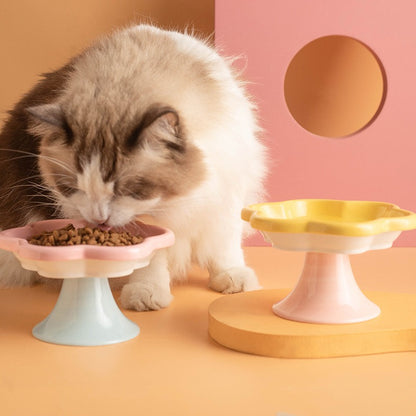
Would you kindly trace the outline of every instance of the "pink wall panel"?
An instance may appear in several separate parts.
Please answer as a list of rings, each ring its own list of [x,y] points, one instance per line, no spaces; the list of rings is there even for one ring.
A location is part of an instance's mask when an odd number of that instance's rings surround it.
[[[265,131],[265,140],[269,148],[271,172],[267,185],[270,201],[303,198],[328,198],[387,201],[406,209],[416,210],[416,34],[414,19],[416,12],[416,3],[410,0],[383,1],[295,0],[216,0],[216,43],[227,55],[242,55],[236,64],[244,69],[244,78],[251,82],[250,91],[259,105],[261,124]],[[285,102],[283,88],[286,70],[293,56],[305,45],[315,39],[327,35],[346,35],[359,40],[368,46],[380,60],[386,75],[386,95],[384,104],[379,115],[370,125],[350,137],[334,139],[317,136],[303,129],[291,116]],[[402,233],[395,245],[416,245],[416,231]],[[260,243],[258,236],[252,243]]]

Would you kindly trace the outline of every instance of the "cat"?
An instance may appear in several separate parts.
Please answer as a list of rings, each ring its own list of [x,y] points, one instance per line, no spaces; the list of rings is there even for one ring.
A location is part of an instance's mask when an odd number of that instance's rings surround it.
[[[170,282],[184,278],[193,261],[209,270],[209,287],[219,292],[228,293],[259,289],[259,283],[254,271],[246,266],[241,245],[244,228],[240,215],[241,207],[262,199],[264,192],[263,183],[267,168],[265,147],[259,138],[260,132],[256,117],[256,108],[249,98],[243,84],[234,73],[229,59],[223,58],[205,41],[188,34],[160,29],[150,25],[139,25],[121,29],[100,39],[57,71],[45,74],[38,84],[21,99],[10,113],[0,135],[0,162],[2,177],[0,184],[0,228],[5,229],[24,225],[33,221],[52,218],[85,218],[89,223],[122,226],[132,221],[139,215],[151,215],[158,224],[170,228],[177,239],[171,248],[157,252],[148,267],[135,271],[121,290],[122,307],[137,310],[155,310],[169,306],[172,299]],[[24,271],[10,253],[2,252],[0,267],[0,285],[32,284],[35,278],[32,272]]]

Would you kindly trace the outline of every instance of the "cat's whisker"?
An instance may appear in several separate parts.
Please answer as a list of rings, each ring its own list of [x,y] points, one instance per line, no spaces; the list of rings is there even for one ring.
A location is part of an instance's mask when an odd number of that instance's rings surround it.
[[[33,193],[31,194],[27,194],[24,196],[31,197],[40,197],[45,198],[49,200],[54,200],[51,195],[47,195],[40,193]]]
[[[7,159],[7,162],[21,160],[21,159],[30,158],[38,158],[38,155],[36,154],[32,154],[28,152],[21,152],[26,154],[18,156],[12,157]],[[22,153],[19,151],[11,149],[0,149],[0,151],[6,151]]]
[[[40,178],[39,179],[43,180],[43,179],[42,175],[38,174],[26,177],[14,182],[14,183],[10,185],[10,188],[14,188],[20,186],[35,187],[39,187],[37,188],[43,187],[45,190],[50,191],[50,188],[46,185],[41,182],[33,182],[29,180]],[[70,179],[72,179],[72,177],[68,175],[55,173],[57,174],[51,174],[51,176],[64,177]]]
[[[17,185],[18,184],[22,182],[25,182],[32,179],[36,179],[37,178],[42,179],[42,176],[39,174],[35,175],[29,176],[23,178],[19,180],[14,182],[11,186]]]
[[[24,188],[25,187],[32,188],[49,189],[45,185],[39,184],[41,183],[27,182],[29,183],[25,183],[15,184],[10,187],[12,189]]]
[[[39,155],[39,157],[49,161],[61,167],[72,174],[76,175],[75,171],[70,166],[63,162],[55,158],[48,156],[43,155]]]
[[[37,189],[43,192],[39,192],[38,196],[42,195],[44,197],[49,197],[50,191],[47,187],[40,186],[31,184],[19,184],[21,185],[16,185],[11,188],[6,194],[1,195],[2,198],[8,198],[12,196],[18,189],[22,188],[26,188]]]
[[[26,208],[24,209],[37,207],[42,208],[50,207],[55,208],[59,207],[56,203],[52,202],[46,202],[34,201],[30,201],[26,203],[21,205],[22,206],[18,209],[22,209],[21,207],[24,207]]]
[[[0,148],[0,151],[7,151],[22,154],[22,156],[17,156],[10,160],[15,160],[27,157],[32,157],[38,159],[38,158],[42,158],[61,167],[69,172],[73,174],[75,174],[75,173],[71,167],[67,164],[53,157],[40,154],[38,154],[31,152],[14,149]]]

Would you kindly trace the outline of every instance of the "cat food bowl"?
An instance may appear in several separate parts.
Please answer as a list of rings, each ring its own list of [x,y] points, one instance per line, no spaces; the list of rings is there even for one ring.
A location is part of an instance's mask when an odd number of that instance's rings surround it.
[[[129,225],[124,229],[134,235],[141,235],[144,239],[140,244],[121,246],[76,245],[68,246],[42,246],[31,244],[26,239],[43,232],[57,230],[72,223],[77,229],[88,225],[85,221],[64,219],[41,221],[29,225],[0,232],[0,248],[14,253],[24,269],[38,272],[43,277],[64,279],[56,305],[47,318],[34,327],[32,333],[36,338],[52,343],[70,345],[103,345],[125,341],[133,338],[139,334],[139,327],[123,315],[114,299],[107,279],[131,274],[134,270],[147,266],[156,251],[174,244],[174,235],[170,230],[138,222]]]
[[[280,317],[301,322],[337,324],[360,322],[375,318],[380,314],[380,309],[363,294],[357,285],[350,266],[349,255],[372,250],[389,248],[402,231],[416,229],[416,214],[402,209],[392,204],[380,202],[305,199],[279,202],[254,204],[242,210],[242,218],[250,223],[253,228],[259,230],[272,246],[283,250],[300,251],[306,252],[304,267],[296,287],[286,298],[273,305],[273,312]]]

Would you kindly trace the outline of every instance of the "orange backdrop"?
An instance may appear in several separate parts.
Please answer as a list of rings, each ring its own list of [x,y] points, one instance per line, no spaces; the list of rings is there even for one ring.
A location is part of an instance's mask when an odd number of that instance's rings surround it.
[[[0,48],[2,58],[0,68],[0,126],[6,117],[6,113],[31,86],[37,81],[39,74],[56,69],[77,53],[87,46],[97,37],[118,27],[140,22],[153,23],[166,28],[178,28],[193,27],[197,33],[207,36],[212,35],[214,30],[214,0],[70,0],[19,0],[7,1],[3,0],[0,4]]]

